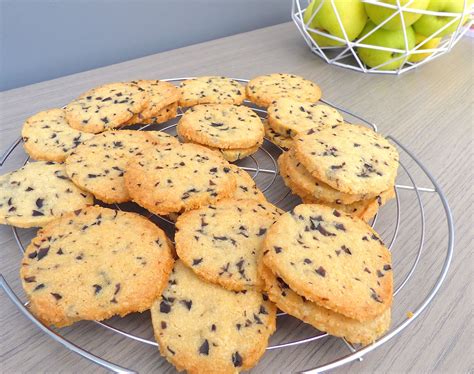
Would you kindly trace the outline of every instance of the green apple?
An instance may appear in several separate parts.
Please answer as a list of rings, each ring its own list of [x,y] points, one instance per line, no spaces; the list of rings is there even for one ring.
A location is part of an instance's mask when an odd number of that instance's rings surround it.
[[[378,25],[394,14],[397,10],[381,6],[375,4],[365,3],[365,9],[371,21]],[[389,21],[382,26],[384,29],[391,30],[398,30],[403,28],[402,22],[400,14],[397,14]],[[402,11],[405,27],[409,26],[416,22],[423,14],[414,13],[409,11]],[[431,0],[415,0],[407,7],[413,9],[426,10],[430,1]],[[385,3],[393,5],[397,5],[397,0],[380,0],[379,3]],[[412,0],[399,0],[400,5],[404,6]]]
[[[419,46],[417,50],[421,51],[425,49],[433,49],[437,47],[440,43],[442,39],[441,37],[435,38],[433,38],[425,42],[425,40],[428,38],[420,34],[416,34],[415,36],[416,40],[416,46]],[[423,53],[411,54],[409,57],[408,61],[413,62],[418,62],[423,60],[432,54],[432,52],[427,52],[429,53]]]
[[[327,33],[344,39],[344,35],[333,8],[330,0],[313,0],[306,9],[303,19],[306,24],[309,21],[316,10],[318,10],[309,26],[314,29],[317,29]],[[347,36],[350,41],[354,40],[360,33],[363,29],[367,21],[367,16],[365,12],[364,6],[361,0],[333,0],[338,13]],[[318,45],[322,47],[327,46],[335,46],[345,44],[335,40],[310,32],[311,35]]]
[[[423,15],[413,26],[416,32],[425,36],[430,36],[454,19],[453,17],[445,16],[427,15]],[[431,0],[427,9],[430,11],[456,13],[462,13],[464,9],[464,0]],[[438,38],[452,33],[458,28],[459,20],[454,22],[437,35]],[[465,2],[469,9],[474,0],[469,0]],[[463,21],[464,24],[469,17],[467,14]]]
[[[400,53],[394,52],[361,47],[359,47],[357,51],[359,57],[365,64],[371,67],[375,67],[385,63],[385,65],[379,68],[381,70],[394,70],[400,67],[404,61],[404,53]],[[400,49],[405,50],[405,42],[403,30],[386,30],[380,28],[360,42],[364,44],[385,47],[385,48]],[[415,33],[410,25],[406,30],[407,40],[409,50],[415,47]],[[367,34],[377,26],[369,21],[359,37],[361,37]]]

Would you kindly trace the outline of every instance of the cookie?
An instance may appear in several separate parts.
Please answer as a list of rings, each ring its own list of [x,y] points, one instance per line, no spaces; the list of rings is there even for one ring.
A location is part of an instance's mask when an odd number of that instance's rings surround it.
[[[374,230],[365,222],[323,205],[310,205],[302,204],[287,213],[283,214],[269,230],[264,242],[264,264],[300,295],[321,306],[348,317],[362,322],[370,320],[380,315],[390,307],[392,302],[393,280],[390,253]]]
[[[399,162],[399,156],[395,147],[387,140],[370,129],[361,125],[343,124],[311,129],[298,135],[295,139],[295,156],[314,177],[342,192],[353,194],[372,194],[387,190],[394,186]]]
[[[215,204],[182,214],[176,222],[177,231],[175,236],[176,250],[179,258],[199,276],[209,282],[218,284],[227,289],[238,291],[246,289],[260,289],[263,284],[257,273],[257,259],[261,254],[263,241],[267,231],[280,215],[274,206],[268,203],[251,200],[224,199]]]
[[[145,90],[149,98],[149,102],[141,112],[135,115],[129,120],[127,121],[127,125],[134,124],[139,124],[146,123],[143,121],[162,116],[162,117],[166,114],[162,112],[164,108],[174,105],[177,107],[177,103],[180,96],[180,92],[178,88],[172,84],[167,82],[156,80],[138,80],[130,82]],[[167,113],[171,113],[171,107],[170,111]]]
[[[127,125],[132,124],[159,124],[164,123],[177,116],[177,112],[178,106],[176,102],[165,107],[160,111],[153,117],[144,119],[145,118],[136,118],[140,117],[140,113],[136,115],[130,120],[127,123]]]
[[[153,213],[162,215],[194,209],[214,202],[223,198],[232,196],[236,188],[236,180],[227,162],[213,151],[198,145],[188,143],[151,149],[142,156],[132,159],[126,167],[125,181],[127,190],[134,201],[141,206]]]
[[[124,178],[125,168],[129,160],[134,156],[140,156],[145,153],[145,149],[152,146],[156,143],[164,146],[170,144],[177,144],[177,140],[173,137],[162,132],[123,130],[117,130],[98,134],[75,149],[66,160],[66,170],[69,176],[75,184],[83,189],[92,193],[98,199],[107,203],[119,203],[129,201],[130,197],[125,187]]]
[[[67,176],[64,164],[52,162],[39,161],[30,163],[19,169],[10,173],[0,176],[0,224],[6,224],[18,227],[36,227],[43,226],[63,214],[93,204],[93,196],[75,186]]]
[[[263,141],[264,133],[264,128],[259,116],[248,107],[223,104],[210,104],[208,105],[198,105],[187,110],[180,120],[177,127],[180,135],[196,143],[221,149],[250,148]]]
[[[93,133],[99,133],[104,131],[121,127],[136,114],[141,112],[150,102],[145,90],[135,85],[127,83],[111,83],[90,90],[85,93],[67,105],[65,111],[67,121],[72,128],[83,131]]]
[[[30,303],[30,310],[47,325],[66,326],[80,320],[103,320],[115,315],[123,316],[133,312],[141,312],[149,309],[165,287],[173,265],[171,244],[162,230],[140,215],[93,206],[70,213],[50,223],[39,232],[25,251],[20,272],[23,287]]]
[[[221,154],[223,158],[230,162],[234,162],[245,158],[252,155],[258,151],[261,145],[262,144],[258,144],[258,145],[249,148],[227,149],[217,149],[220,154]]]
[[[72,150],[85,141],[91,138],[93,134],[80,131],[71,128],[65,118],[65,113],[63,109],[50,109],[36,114],[27,119],[22,128],[22,135],[24,150],[34,159],[48,161],[63,162]]]
[[[372,343],[385,332],[390,328],[391,312],[390,308],[374,319],[366,322],[362,322],[346,317],[341,314],[334,312],[306,299],[290,289],[288,285],[280,278],[276,276],[265,266],[259,266],[259,273],[264,281],[266,293],[279,309],[311,325],[319,330],[334,336],[345,338],[349,343],[367,345]]]
[[[280,98],[292,98],[299,101],[308,102],[317,102],[321,97],[321,90],[316,84],[299,76],[289,74],[275,73],[256,77],[250,80],[246,88],[247,98],[254,103],[262,107],[268,107],[274,101]]]
[[[179,105],[183,107],[188,107],[200,104],[232,104],[239,105],[245,100],[245,88],[238,82],[229,78],[216,76],[203,76],[183,81],[180,85],[180,90],[181,96],[179,100]]]
[[[199,278],[179,260],[177,260],[164,293],[152,306],[151,313],[154,332],[162,355],[180,371],[185,370],[189,373],[229,374],[247,370],[254,366],[264,353],[268,343],[269,336],[274,332],[276,323],[276,309],[266,296],[254,291],[233,292],[203,281]]]
[[[284,153],[279,157],[278,162],[279,167],[282,173],[286,174],[291,181],[292,185],[287,187],[297,186],[299,196],[307,196],[317,200],[331,203],[346,204],[350,204],[359,201],[375,197],[375,194],[349,194],[338,191],[325,183],[320,181],[311,175],[300,162],[296,159],[294,150],[289,150],[288,152]]]
[[[235,165],[231,164],[229,166],[234,174],[236,179],[236,183],[237,187],[233,196],[234,199],[251,199],[262,202],[266,201],[265,197],[261,190],[256,186],[255,182],[251,176],[246,171]]]
[[[287,137],[294,137],[300,132],[308,130],[311,128],[327,125],[335,125],[343,122],[343,117],[337,110],[327,105],[308,102],[303,102],[290,98],[281,98],[274,101],[268,108],[268,119],[269,125],[273,128],[275,132]]]
[[[290,149],[291,148],[293,144],[293,140],[291,137],[287,137],[280,134],[276,132],[269,126],[267,121],[264,121],[265,137],[271,142],[275,144],[281,148],[286,151]]]
[[[374,198],[369,199],[355,202],[351,204],[329,203],[308,197],[301,196],[304,203],[315,204],[322,204],[359,218],[367,222],[374,217],[377,213],[380,207],[386,204],[387,202],[395,197],[395,192],[393,188],[382,192]]]
[[[246,148],[224,149],[208,146],[204,146],[207,148],[215,152],[226,160],[230,162],[234,162],[245,158],[257,152],[263,142],[259,143],[252,147]],[[178,135],[180,139],[184,142],[189,143],[201,145],[192,141],[179,133],[178,129]]]

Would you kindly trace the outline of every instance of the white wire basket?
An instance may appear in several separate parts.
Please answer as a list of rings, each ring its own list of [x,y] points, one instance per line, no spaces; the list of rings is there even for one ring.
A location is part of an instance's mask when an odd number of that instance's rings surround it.
[[[378,0],[353,0],[349,3],[338,0],[292,0],[292,19],[312,52],[330,64],[366,73],[393,74],[400,74],[429,62],[450,51],[473,24],[474,2],[470,0],[449,0],[452,6],[457,3],[456,12],[415,9],[420,2],[429,3],[429,0],[396,0],[391,3]],[[382,35],[389,36],[392,42],[378,43]],[[374,12],[379,16],[378,24],[373,24]],[[346,7],[355,7],[357,2],[359,8],[352,11]],[[383,46],[377,44],[399,44],[396,46]],[[370,6],[371,16],[367,16],[367,10]],[[329,22],[333,22],[331,27],[324,28]],[[371,22],[373,28],[366,25]]]

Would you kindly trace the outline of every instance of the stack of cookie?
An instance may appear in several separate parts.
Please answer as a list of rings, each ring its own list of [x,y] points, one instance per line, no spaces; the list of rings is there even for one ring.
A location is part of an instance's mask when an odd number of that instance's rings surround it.
[[[239,82],[225,77],[211,76],[205,76],[183,81],[180,86],[181,93],[180,106],[185,107],[193,107],[185,112],[177,126],[178,135],[182,141],[202,145],[216,151],[228,161],[233,162],[244,158],[258,151],[264,137],[264,129],[260,118],[248,107],[240,106],[246,97],[244,88]]]
[[[268,231],[264,243],[263,259],[259,263],[259,272],[264,282],[269,298],[282,310],[329,334],[341,337],[352,343],[369,344],[385,332],[390,326],[390,308],[392,303],[393,279],[390,253],[373,229],[363,221],[332,208],[317,204],[307,205],[302,204],[282,215]]]
[[[315,83],[297,75],[281,73],[273,73],[275,74],[264,75],[253,78],[246,87],[246,95],[249,100],[259,106],[266,108],[274,101],[281,98],[290,98],[302,102],[317,102],[321,97],[321,89]]]
[[[22,135],[25,151],[34,159],[47,161],[64,162],[68,155],[77,147],[85,141],[91,139],[96,134],[135,124],[163,123],[176,116],[180,91],[170,83],[156,80],[141,80],[128,83],[124,82],[108,84],[89,90],[67,105],[65,109],[54,109],[43,111],[32,116],[23,124]]]
[[[293,139],[298,133],[314,127],[325,125],[335,125],[343,122],[343,118],[339,112],[333,108],[323,104],[319,104],[311,102],[303,102],[288,97],[284,97],[273,101],[268,108],[268,113],[266,133],[267,137],[273,142],[285,150],[288,150],[293,145]]]
[[[294,139],[294,145],[290,150],[281,155],[278,161],[282,177],[286,185],[306,203],[316,203],[328,205],[367,221],[373,217],[381,206],[394,196],[394,185],[398,167],[398,152],[385,138],[364,126],[341,123],[332,126],[326,125],[315,127],[300,133]]]
[[[153,80],[141,80],[127,83],[123,82],[108,84],[89,90],[67,105],[65,111],[66,120],[71,127],[77,130],[94,133],[99,133],[107,130],[120,128],[131,124],[163,122],[175,116],[178,102],[180,95],[178,89],[170,83]]]
[[[228,104],[205,104],[195,106],[186,111],[179,121],[177,128],[177,132],[182,140],[205,146],[218,152],[227,160],[231,162],[242,159],[258,151],[264,139],[264,128],[261,120],[256,113],[246,106],[239,106]]]
[[[161,353],[179,369],[206,373],[215,372],[237,372],[252,368],[264,352],[270,336],[276,328],[276,308],[261,291],[263,283],[257,272],[257,264],[262,255],[262,246],[267,231],[280,215],[280,211],[269,203],[256,200],[224,199],[214,204],[184,213],[177,219],[175,239],[176,252],[179,257],[167,288],[151,309],[154,329]]]

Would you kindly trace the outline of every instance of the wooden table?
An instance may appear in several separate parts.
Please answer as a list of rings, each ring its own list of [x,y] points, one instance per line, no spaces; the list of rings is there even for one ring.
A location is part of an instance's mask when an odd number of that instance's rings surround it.
[[[289,72],[302,75],[319,83],[325,98],[351,109],[376,123],[382,133],[393,135],[418,156],[437,179],[446,193],[455,218],[456,240],[454,259],[447,278],[436,298],[423,315],[398,337],[364,357],[363,362],[355,362],[335,371],[368,372],[467,372],[473,368],[472,335],[472,214],[473,66],[473,41],[466,38],[449,54],[417,70],[401,76],[367,75],[327,65],[310,53],[293,25],[288,23],[151,56],[9,91],[0,94],[0,154],[19,136],[22,123],[26,117],[38,111],[63,105],[86,89],[106,82],[139,78],[146,79],[201,75],[221,75],[246,78],[272,72]],[[44,335],[20,314],[4,294],[0,292],[1,324],[1,372],[96,372],[103,369],[70,352]],[[71,328],[63,329],[67,338],[99,355],[141,372],[174,372],[173,368],[158,356],[154,348],[125,340],[89,323],[80,323]],[[322,342],[267,353],[253,372],[284,373],[315,367],[328,358],[349,353],[341,340],[330,338]],[[446,251],[446,224],[439,206],[426,197],[427,233],[425,248],[433,262],[409,285],[399,303],[408,308],[427,292],[425,283],[433,282],[431,271],[438,272]],[[21,290],[18,280],[20,256],[9,227],[0,226],[1,272],[17,292]],[[403,208],[409,225],[399,234],[398,245],[411,245],[418,216],[416,205],[410,203]],[[10,168],[19,166],[21,151],[14,154]],[[150,334],[148,325],[136,328],[139,334]]]

